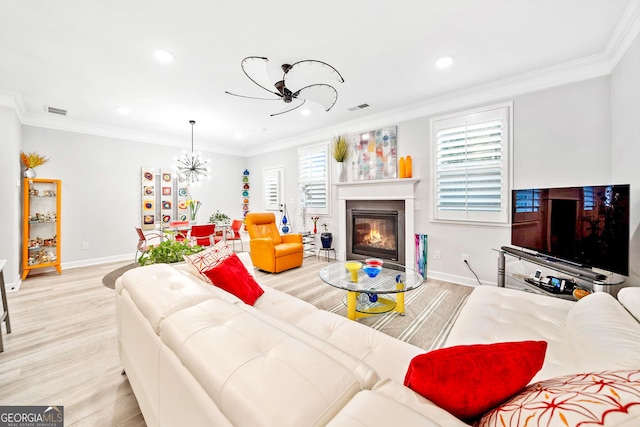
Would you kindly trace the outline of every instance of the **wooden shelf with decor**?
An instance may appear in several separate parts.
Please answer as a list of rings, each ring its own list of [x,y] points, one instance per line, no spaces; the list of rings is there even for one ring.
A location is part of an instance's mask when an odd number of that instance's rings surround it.
[[[61,274],[61,244],[60,240],[61,232],[61,180],[38,178],[25,178],[23,184],[23,201],[24,210],[23,216],[22,251],[23,255],[22,260],[22,279],[25,279],[31,270],[40,268],[53,267]]]

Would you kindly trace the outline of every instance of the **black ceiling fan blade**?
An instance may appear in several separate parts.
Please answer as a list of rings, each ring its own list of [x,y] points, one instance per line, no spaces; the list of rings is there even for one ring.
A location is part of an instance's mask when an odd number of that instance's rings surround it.
[[[283,109],[283,111],[276,113],[274,113],[270,115],[271,117],[279,115],[290,112],[296,109],[301,107],[306,101],[303,99],[295,99],[295,101],[301,101],[299,104],[291,108],[287,108]],[[287,107],[291,105],[291,103],[288,103],[284,105],[287,106]]]
[[[275,98],[267,98],[251,96],[237,94],[227,91],[225,91],[226,94],[238,97],[253,99],[262,100],[277,101],[281,101],[282,99],[281,97]],[[279,96],[280,95],[274,94],[275,95]]]
[[[302,99],[314,101],[322,105],[325,109],[325,111],[328,111],[336,104],[338,95],[336,90],[333,86],[326,84],[315,84],[304,87],[293,94],[293,98],[302,98]]]

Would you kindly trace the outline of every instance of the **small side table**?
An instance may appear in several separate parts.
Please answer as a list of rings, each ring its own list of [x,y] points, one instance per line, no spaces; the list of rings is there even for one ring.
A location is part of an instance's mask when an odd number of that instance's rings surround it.
[[[330,260],[330,253],[333,252],[334,256],[334,260],[337,260],[335,248],[326,248],[320,247],[318,251],[318,258],[320,257],[320,253],[323,252],[324,252],[324,256],[326,257],[327,262],[331,261]]]
[[[304,257],[308,257],[316,255],[316,237],[315,233],[307,232],[302,233]]]
[[[2,338],[2,328],[1,324],[4,320],[6,326],[7,334],[11,333],[11,327],[6,292],[6,290],[3,272],[4,267],[6,264],[6,260],[0,258],[0,290],[2,301],[2,312],[0,316],[0,352],[3,352],[4,350]]]

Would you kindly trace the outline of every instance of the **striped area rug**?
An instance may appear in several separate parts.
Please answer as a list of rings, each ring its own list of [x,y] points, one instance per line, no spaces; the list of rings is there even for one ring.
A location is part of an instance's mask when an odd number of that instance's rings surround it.
[[[360,319],[357,321],[389,335],[410,343],[428,351],[442,347],[459,312],[473,288],[432,279],[428,279],[424,285],[405,294],[405,316],[394,312]],[[328,264],[326,260],[310,257],[305,259],[302,267],[276,274],[256,271],[256,279],[259,283],[293,295],[320,308],[346,317],[345,291],[327,285],[319,277],[318,272]]]

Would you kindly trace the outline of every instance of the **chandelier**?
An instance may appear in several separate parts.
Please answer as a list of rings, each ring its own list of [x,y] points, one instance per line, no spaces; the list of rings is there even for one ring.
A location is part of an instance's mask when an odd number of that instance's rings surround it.
[[[209,160],[201,160],[201,153],[194,153],[193,148],[193,127],[195,123],[194,119],[189,121],[192,127],[191,146],[191,153],[185,152],[182,157],[178,158],[176,167],[179,177],[192,183],[199,183],[201,179],[207,177],[208,168],[206,166]]]

